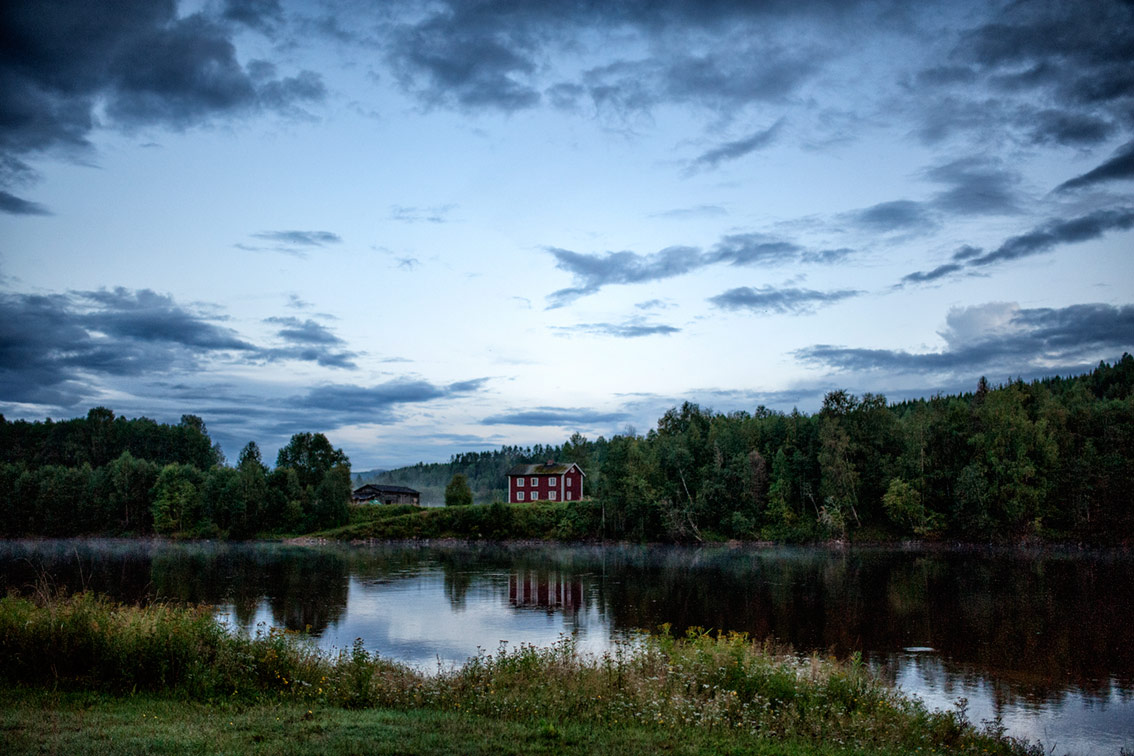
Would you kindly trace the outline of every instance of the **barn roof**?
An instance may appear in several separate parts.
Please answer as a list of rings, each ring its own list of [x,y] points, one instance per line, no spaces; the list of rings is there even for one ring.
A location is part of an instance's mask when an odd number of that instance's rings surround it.
[[[517,465],[511,468],[506,475],[511,476],[546,475],[551,475],[564,474],[573,467],[585,476],[581,468],[576,463],[559,463],[552,461],[547,463],[525,464]]]
[[[364,496],[370,494],[395,493],[420,495],[419,491],[405,486],[378,484],[366,484],[354,490],[353,496]]]

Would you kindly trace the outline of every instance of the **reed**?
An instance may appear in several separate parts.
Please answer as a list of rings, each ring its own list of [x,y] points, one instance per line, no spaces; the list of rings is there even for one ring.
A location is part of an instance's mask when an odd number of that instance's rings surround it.
[[[697,630],[676,638],[666,630],[630,641],[601,656],[580,654],[569,636],[548,647],[507,646],[475,656],[461,666],[425,673],[371,654],[358,643],[335,654],[320,652],[306,637],[277,629],[247,637],[228,633],[206,609],[156,604],[144,607],[116,604],[88,593],[70,597],[0,598],[0,681],[23,690],[93,691],[103,694],[168,694],[210,705],[277,705],[407,712],[444,712],[484,720],[537,724],[552,733],[570,727],[660,732],[677,740],[710,735],[742,743],[797,743],[854,750],[891,750],[910,753],[1033,754],[1042,751],[1004,736],[994,724],[981,728],[968,723],[962,712],[933,712],[879,680],[858,657],[840,661],[815,655],[805,656],[737,634],[714,634]]]

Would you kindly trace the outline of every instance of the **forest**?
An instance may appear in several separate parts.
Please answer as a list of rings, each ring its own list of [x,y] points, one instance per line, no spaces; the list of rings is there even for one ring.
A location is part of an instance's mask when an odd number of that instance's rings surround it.
[[[1134,358],[1127,354],[1113,364],[1103,363],[1087,374],[992,386],[982,377],[971,392],[889,404],[882,395],[831,391],[816,414],[776,412],[760,406],[753,412],[718,413],[691,403],[670,409],[646,435],[630,433],[589,440],[577,433],[559,446],[513,447],[456,455],[447,463],[418,465],[381,473],[375,480],[418,487],[441,486],[455,473],[467,475],[478,502],[505,499],[506,472],[513,464],[553,459],[578,463],[586,473],[585,494],[601,503],[604,536],[629,540],[682,542],[729,539],[801,540],[856,537],[980,540],[1032,538],[1113,542],[1134,536]]]
[[[144,535],[244,539],[265,535],[308,532],[346,523],[350,491],[350,460],[321,434],[297,433],[279,452],[274,470],[265,466],[256,442],[249,442],[240,452],[236,466],[228,466],[219,447],[211,442],[204,422],[194,415],[183,415],[178,425],[160,424],[148,418],[125,419],[100,406],[84,417],[58,422],[7,421],[0,415],[0,536]]]
[[[422,463],[361,479],[442,491],[457,473],[467,476],[478,504],[504,500],[507,470],[515,464],[553,459],[578,463],[586,473],[584,501],[571,514],[593,536],[634,541],[804,540],[921,538],[974,541],[1036,539],[1114,543],[1134,537],[1134,357],[1128,355],[1083,375],[991,385],[982,377],[971,392],[891,403],[880,395],[829,391],[818,413],[780,412],[763,407],[724,414],[687,402],[666,412],[645,435],[630,432],[590,440],[577,433],[559,445],[514,446],[455,455],[446,463]],[[170,535],[237,539],[317,531],[344,524],[349,518],[350,460],[322,434],[299,433],[279,452],[274,469],[266,466],[254,441],[243,448],[234,466],[227,463],[200,418],[186,414],[176,426],[119,417],[101,406],[72,421],[0,421],[0,535]]]

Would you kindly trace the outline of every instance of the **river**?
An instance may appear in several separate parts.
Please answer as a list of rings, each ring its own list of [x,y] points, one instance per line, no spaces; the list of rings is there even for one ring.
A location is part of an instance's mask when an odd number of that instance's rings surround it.
[[[476,653],[495,651],[502,643],[545,645],[571,633],[581,650],[598,653],[666,622],[676,634],[690,627],[739,632],[788,644],[801,653],[818,652],[844,657],[857,650],[883,676],[935,708],[954,708],[964,698],[969,718],[976,723],[998,719],[1010,734],[1038,741],[1055,754],[1115,754],[1134,747],[1134,554],[1122,551],[877,548],[411,545],[301,547],[276,544],[170,543],[153,541],[68,540],[0,542],[0,590],[94,590],[128,602],[171,600],[208,604],[234,631],[257,632],[272,626],[308,631],[322,647],[343,649],[360,637],[368,650],[425,669],[457,665]]]

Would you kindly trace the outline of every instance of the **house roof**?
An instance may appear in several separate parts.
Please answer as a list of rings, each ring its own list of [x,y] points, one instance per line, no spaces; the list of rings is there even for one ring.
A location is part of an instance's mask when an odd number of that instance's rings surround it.
[[[507,476],[550,475],[564,474],[572,468],[575,468],[580,474],[585,475],[580,467],[574,463],[563,463],[552,462],[548,463],[524,464],[514,466],[507,472]]]
[[[357,497],[364,497],[368,495],[383,494],[392,494],[394,493],[420,495],[419,491],[408,487],[396,485],[374,484],[366,484],[354,490],[352,496]]]

